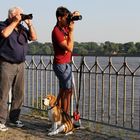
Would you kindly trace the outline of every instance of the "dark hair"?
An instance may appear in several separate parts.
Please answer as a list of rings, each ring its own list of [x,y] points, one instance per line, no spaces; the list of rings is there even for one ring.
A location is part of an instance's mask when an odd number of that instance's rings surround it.
[[[71,12],[66,8],[62,6],[61,6],[57,8],[56,13],[56,17],[58,20],[58,17],[62,17],[66,15],[66,14],[70,14]]]

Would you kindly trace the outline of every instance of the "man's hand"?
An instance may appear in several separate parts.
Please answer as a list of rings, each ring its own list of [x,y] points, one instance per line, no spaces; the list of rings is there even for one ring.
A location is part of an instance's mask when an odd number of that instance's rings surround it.
[[[74,16],[79,16],[80,14],[80,12],[79,11],[75,11],[71,14]]]
[[[18,14],[16,15],[14,17],[13,16],[11,20],[13,20],[11,21],[17,24],[19,24],[21,21],[21,16]]]
[[[69,25],[69,31],[73,31],[74,29],[74,21],[71,21]],[[73,18],[75,16],[80,16],[80,15],[79,11],[74,11],[72,14]]]
[[[27,18],[24,22],[26,23],[28,27],[31,27],[32,25],[32,20],[28,19]]]

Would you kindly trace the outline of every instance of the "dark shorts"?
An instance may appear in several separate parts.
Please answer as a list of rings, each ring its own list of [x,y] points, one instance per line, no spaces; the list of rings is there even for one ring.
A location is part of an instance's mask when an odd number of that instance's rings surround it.
[[[56,75],[59,80],[60,88],[65,89],[71,89],[72,87],[72,69],[71,64],[53,64],[53,68]]]

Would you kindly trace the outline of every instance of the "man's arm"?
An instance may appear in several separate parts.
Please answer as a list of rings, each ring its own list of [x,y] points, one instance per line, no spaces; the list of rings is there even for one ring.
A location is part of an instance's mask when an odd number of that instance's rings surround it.
[[[19,23],[21,19],[21,17],[19,16],[15,16],[14,18],[13,16],[13,21],[10,23],[12,24],[10,24],[1,31],[1,35],[5,38],[7,38],[13,31],[17,26]]]
[[[70,32],[69,30],[68,39],[66,39],[60,43],[60,46],[66,50],[67,51],[68,51],[72,52],[73,50],[74,43],[74,39],[73,30],[71,30]]]
[[[32,42],[33,41],[37,40],[37,35],[34,27],[33,26],[32,21],[30,19],[26,19],[28,20],[25,20],[25,22],[27,25],[29,29],[29,38]]]

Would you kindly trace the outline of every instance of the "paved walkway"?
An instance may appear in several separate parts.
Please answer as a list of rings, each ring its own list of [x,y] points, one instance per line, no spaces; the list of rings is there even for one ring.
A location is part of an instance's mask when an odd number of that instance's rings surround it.
[[[26,116],[22,116],[21,119],[25,124],[26,125],[22,128],[18,128],[12,127],[9,126],[9,130],[6,132],[0,132],[0,140],[125,140],[123,139],[118,137],[108,136],[110,135],[105,135],[95,132],[88,130],[87,128],[76,130],[73,134],[66,136],[63,134],[59,134],[55,136],[47,136],[47,128],[49,128],[51,124],[50,123],[48,120],[44,119],[37,118],[33,117]],[[130,139],[127,138],[127,140],[132,140],[134,140],[130,138]],[[138,138],[137,140],[139,140]]]

